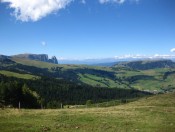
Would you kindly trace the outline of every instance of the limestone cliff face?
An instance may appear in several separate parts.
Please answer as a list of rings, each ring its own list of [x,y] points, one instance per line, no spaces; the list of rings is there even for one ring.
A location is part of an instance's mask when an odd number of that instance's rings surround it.
[[[58,61],[56,57],[54,56],[53,55],[51,59],[49,59],[50,64],[51,63],[58,64]]]
[[[46,54],[37,54],[39,55],[34,54],[30,54],[26,57],[29,59],[41,61],[47,62],[48,60],[48,55]]]
[[[47,62],[51,63],[58,64],[58,61],[56,57],[54,56],[50,59],[49,59],[47,54],[21,54],[13,56],[14,57],[15,57],[27,59],[40,61]]]

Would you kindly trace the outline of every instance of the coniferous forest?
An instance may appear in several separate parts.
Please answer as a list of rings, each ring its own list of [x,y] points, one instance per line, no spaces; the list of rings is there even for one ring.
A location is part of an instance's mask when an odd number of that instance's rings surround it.
[[[18,107],[20,101],[21,108],[42,108],[40,107],[47,108],[60,108],[60,104],[67,105],[81,105],[85,104],[87,100],[92,100],[92,102],[96,103],[106,101],[117,99],[127,99],[139,97],[146,95],[147,93],[132,89],[121,89],[115,88],[111,89],[107,88],[100,88],[96,87],[96,88],[86,85],[79,85],[64,80],[60,80],[52,78],[43,77],[40,79],[34,80],[30,80],[20,79],[12,77],[6,77],[2,75],[0,75],[0,94],[1,104],[8,106],[14,107]]]

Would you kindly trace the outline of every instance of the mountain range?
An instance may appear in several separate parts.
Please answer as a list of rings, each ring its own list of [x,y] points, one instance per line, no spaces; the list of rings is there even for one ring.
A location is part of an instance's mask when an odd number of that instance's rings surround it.
[[[9,57],[14,57],[27,59],[32,60],[36,60],[46,62],[57,64],[73,64],[80,65],[78,64],[97,66],[113,66],[118,63],[128,62],[139,61],[146,61],[163,60],[170,60],[175,61],[175,56],[171,55],[163,55],[145,56],[132,56],[130,55],[118,57],[105,58],[87,59],[69,59],[57,58],[56,56],[52,56],[50,59],[47,54],[32,54],[28,53],[26,54],[21,54],[9,56],[4,55],[0,55],[0,56]]]
[[[58,64],[58,61],[56,57],[54,56],[53,55],[50,59],[47,54],[20,54],[11,56],[0,55],[0,58],[18,58],[25,59],[34,60],[46,62],[56,64]]]
[[[101,58],[87,59],[62,59],[64,58],[59,59],[60,64],[85,64],[89,65],[106,66],[112,66],[117,62],[123,62],[145,60],[170,60],[175,61],[175,56],[173,55],[159,55],[157,54],[152,56],[136,55],[130,55],[118,56],[105,58]]]
[[[22,54],[18,55],[10,56],[2,55],[0,56],[1,70],[9,71],[14,73],[21,73],[34,76],[43,76],[55,78],[59,78],[79,84],[84,84],[92,86],[112,88],[118,87],[119,88],[133,88],[141,90],[148,90],[152,91],[161,89],[160,86],[155,85],[160,84],[165,87],[169,87],[167,83],[173,80],[167,80],[168,82],[163,84],[162,79],[168,79],[167,77],[174,75],[175,63],[171,60],[160,59],[152,60],[144,60],[126,61],[109,63],[105,63],[90,65],[86,65],[58,64],[56,57],[48,58],[48,55],[44,54]],[[146,81],[147,80],[150,84],[149,88],[147,85],[142,85],[142,81]]]
[[[139,97],[151,94],[172,92],[175,91],[175,63],[171,60],[146,60],[138,61],[116,62],[111,65],[113,66],[102,66],[62,64],[55,64],[56,57],[48,58],[48,55],[44,54],[23,54],[21,55],[10,56],[2,55],[0,57],[0,100],[2,103],[4,99],[7,105],[12,104],[17,107],[18,103],[18,100],[23,100],[24,102],[20,104],[24,107],[34,108],[38,107],[38,102],[43,102],[42,106],[43,105],[47,108],[54,108],[60,106],[60,102],[67,104],[85,104],[86,100],[91,100],[94,102],[102,102],[108,100],[119,99],[132,98]]]

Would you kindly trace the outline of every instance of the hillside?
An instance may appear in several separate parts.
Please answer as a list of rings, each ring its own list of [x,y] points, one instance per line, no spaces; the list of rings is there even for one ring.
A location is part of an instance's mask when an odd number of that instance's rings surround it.
[[[39,78],[37,76],[28,74],[21,74],[16,72],[12,72],[8,71],[0,70],[0,74],[10,77],[14,77],[24,79],[34,79]]]
[[[103,67],[92,66],[80,65],[58,65],[44,62],[26,59],[18,58],[12,58],[13,61],[17,63],[12,66],[12,65],[4,67],[4,69],[9,70],[14,70],[14,69],[20,72],[35,74],[39,76],[42,75],[42,76],[46,76],[58,78],[62,78],[67,80],[76,82],[78,83],[91,85],[95,87],[97,86],[100,87],[108,87],[112,88],[117,87],[126,88],[128,87],[126,84],[120,85],[120,83],[115,76],[115,70],[114,72],[111,68]],[[38,70],[40,72],[35,72]]]
[[[18,107],[19,101],[21,105],[21,108],[42,108],[40,107],[49,108],[60,108],[62,103],[62,105],[74,105],[76,105],[74,104],[81,105],[86,104],[87,101],[90,100],[95,103],[96,103],[117,99],[130,99],[137,98],[149,95],[151,94],[149,93],[133,89],[125,89],[115,88],[111,89],[107,88],[94,87],[87,85],[83,85],[77,84],[63,79],[47,78],[49,77],[31,78],[33,79],[25,78],[23,79],[19,77],[11,77],[5,76],[0,74],[0,107],[6,106],[17,107]]]
[[[7,105],[11,105],[14,107],[18,107],[18,103],[21,102],[21,108],[37,108],[41,107],[50,108],[59,108],[61,104],[65,105],[74,104],[81,104],[79,105],[85,104],[88,99],[94,102],[103,102],[103,101],[126,98],[128,99],[133,98],[149,95],[149,93],[129,88],[126,84],[125,88],[118,87],[114,87],[110,90],[109,87],[102,87],[97,85],[91,86],[89,82],[93,79],[90,78],[94,77],[94,83],[100,83],[96,79],[101,79],[100,76],[106,79],[103,81],[108,81],[106,78],[108,78],[112,80],[115,76],[111,69],[102,70],[102,68],[100,67],[79,66],[73,65],[58,65],[44,62],[36,61],[25,59],[17,59],[17,62],[14,58],[12,59],[6,59],[1,62],[0,69],[0,100],[0,104],[7,106]],[[89,77],[88,83],[81,82],[80,75],[86,76],[85,75]],[[103,82],[102,81],[101,86],[102,86]],[[38,67],[42,66],[42,68]],[[88,77],[81,77],[86,78]]]
[[[151,97],[143,98],[137,101],[123,105],[116,106],[112,107],[102,108],[88,108],[82,109],[74,108],[70,109],[50,110],[26,110],[22,109],[20,110],[14,109],[10,109],[0,110],[0,131],[6,132],[11,131],[27,131],[25,132],[34,131],[42,131],[65,132],[65,131],[69,132],[80,131],[87,132],[92,131],[96,132],[111,131],[118,131],[122,132],[126,131],[157,132],[174,132],[175,126],[175,93],[170,93],[172,94],[156,95]]]
[[[122,62],[115,65],[115,67],[122,67],[120,66],[126,67],[137,70],[146,70],[160,68],[175,68],[175,63],[173,61],[169,60],[146,60],[142,61],[138,61],[126,62]]]
[[[0,63],[0,88],[1,99],[3,103],[5,99],[5,105],[13,104],[13,106],[17,107],[20,99],[21,100],[29,95],[29,96],[33,102],[26,99],[27,104],[34,104],[36,105],[26,106],[24,101],[22,106],[24,107],[39,108],[41,104],[48,108],[55,108],[60,107],[61,102],[65,105],[74,104],[85,104],[89,99],[93,102],[102,102],[117,99],[131,99],[145,96],[151,94],[174,92],[175,90],[175,68],[166,66],[169,65],[173,62],[167,61],[160,61],[161,65],[165,67],[159,68],[154,68],[146,70],[137,70],[126,66],[104,67],[81,65],[66,65],[54,64],[36,60],[25,59],[23,58],[10,57],[4,58],[4,56]],[[13,95],[15,93],[21,96],[20,98]],[[153,62],[149,62],[151,68]],[[131,62],[134,64],[139,62]],[[155,62],[158,64],[159,60]],[[144,63],[148,66],[147,62]],[[164,63],[167,62],[167,65]]]
[[[168,60],[144,61],[130,62],[120,63],[113,67],[100,67],[96,66],[78,65],[65,65],[55,64],[39,61],[19,58],[11,58],[0,62],[1,64],[1,70],[9,72],[24,74],[29,74],[33,76],[43,76],[63,79],[79,84],[85,85],[90,85],[94,87],[119,88],[129,89],[133,88],[153,92],[159,92],[174,91],[175,83],[175,78],[174,80],[175,73],[174,62]],[[130,66],[137,66],[145,70],[132,69],[135,67],[128,67]]]

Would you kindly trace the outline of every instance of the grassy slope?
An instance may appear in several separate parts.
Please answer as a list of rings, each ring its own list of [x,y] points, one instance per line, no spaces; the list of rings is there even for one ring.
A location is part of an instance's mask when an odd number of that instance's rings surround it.
[[[38,61],[30,60],[17,58],[13,58],[12,60],[18,63],[25,65],[33,66],[41,68],[46,68],[51,69],[53,67],[63,68],[61,69],[64,73],[64,71],[71,70],[73,71],[78,70],[84,70],[86,73],[86,69],[96,70],[100,70],[104,71],[113,72],[111,68],[105,67],[92,66],[84,65],[66,65],[58,64],[60,65],[54,64]],[[102,74],[101,76],[93,74],[94,75],[90,74],[81,74],[80,72],[76,71],[76,72],[79,77],[80,81],[82,81],[84,83],[89,84],[93,86],[110,87],[114,87],[118,86],[118,82],[116,82],[113,80],[107,77],[104,77]]]
[[[146,80],[147,79],[141,79],[136,82],[137,83],[132,84],[132,86],[138,89],[144,90],[148,89],[149,90],[160,90],[160,88],[165,88],[165,89],[169,87],[170,84],[173,87],[175,87],[175,79],[172,74],[170,77],[169,75],[167,79],[163,80],[163,76],[165,72],[170,71],[168,70],[171,70],[167,68],[163,68],[161,69],[149,70],[145,71],[141,71],[144,75],[148,75],[154,77],[154,79],[150,79]],[[172,70],[175,70],[175,69],[171,69]]]
[[[42,68],[46,68],[50,69],[53,67],[60,67],[63,72],[66,71],[73,71],[75,75],[76,74],[77,74],[80,81],[87,84],[94,86],[108,87],[110,88],[117,87],[124,88],[128,88],[127,84],[137,89],[142,90],[151,90],[149,91],[159,90],[162,88],[168,88],[171,84],[171,87],[175,87],[175,80],[174,75],[170,75],[167,79],[163,80],[163,77],[164,73],[171,70],[171,71],[175,71],[175,69],[165,68],[156,69],[146,70],[134,71],[136,70],[129,70],[126,68],[124,69],[120,68],[100,67],[96,66],[78,65],[59,65],[48,63],[43,62],[17,58],[13,58],[13,61],[20,63],[24,65],[34,66]],[[86,73],[86,69],[95,70],[99,70],[103,71],[112,72],[115,74],[116,78],[110,78],[100,73],[101,74]],[[146,79],[144,78],[140,78],[132,83],[125,80],[125,79],[137,76],[139,75],[149,76],[151,77]],[[78,70],[84,70],[85,72],[85,73],[82,73]],[[117,80],[117,78],[122,78],[122,81]]]
[[[21,74],[14,72],[2,70],[0,70],[0,74],[6,75],[7,76],[19,78],[26,79],[31,79],[38,78],[38,77],[33,75],[27,74]]]
[[[174,79],[175,74],[169,75],[167,79],[163,80],[163,76],[165,72],[171,71],[175,71],[175,69],[171,68],[172,69],[168,68],[159,68],[161,69],[157,68],[159,69],[143,70],[137,71],[131,70],[133,71],[122,70],[118,71],[116,76],[123,78],[129,78],[141,75],[148,76],[150,76],[151,77],[146,79],[144,78],[137,78],[139,79],[133,82],[129,85],[137,89],[142,90],[152,90],[150,91],[156,90],[160,90],[162,88],[168,88],[170,84],[172,86],[170,87],[175,87],[175,77]]]
[[[113,80],[109,78],[101,76],[94,75],[90,74],[78,74],[80,78],[81,81],[87,84],[91,84],[93,86],[108,87],[112,88],[115,87],[119,87],[119,84]]]
[[[53,67],[59,67],[63,68],[63,70],[73,69],[71,70],[80,68],[82,69],[87,68],[93,68],[97,69],[101,70],[99,69],[105,69],[102,67],[93,66],[81,65],[77,65],[63,64],[55,64],[44,62],[32,60],[17,58],[12,58],[12,60],[16,62],[24,65],[33,66],[41,68],[47,68],[49,69]],[[107,69],[109,68],[104,68]]]
[[[54,64],[49,63],[38,61],[25,59],[17,58],[12,58],[12,60],[16,62],[24,65],[33,66],[41,68],[50,68],[56,65]]]
[[[172,94],[157,95],[147,98],[143,98],[138,101],[123,105],[113,107],[103,108],[96,108],[74,109],[52,110],[24,110],[10,109],[0,110],[0,131],[6,132],[11,131],[60,131],[67,132],[80,131],[87,132],[91,131],[98,132],[103,132],[107,131],[112,132],[116,131],[119,132],[133,131],[146,132],[174,132],[175,128],[175,93],[170,93]]]

